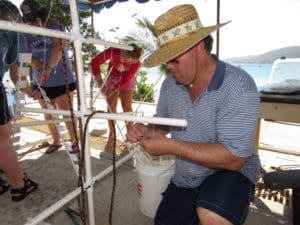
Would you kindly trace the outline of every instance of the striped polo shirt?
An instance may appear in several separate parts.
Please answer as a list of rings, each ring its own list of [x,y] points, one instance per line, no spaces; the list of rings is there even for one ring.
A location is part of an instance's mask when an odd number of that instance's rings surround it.
[[[162,85],[156,111],[156,116],[161,117],[184,119],[188,122],[185,128],[171,127],[171,137],[180,140],[199,143],[220,143],[229,151],[233,154],[242,157],[248,157],[247,161],[240,171],[254,183],[257,181],[260,169],[260,164],[258,156],[255,152],[255,134],[260,104],[260,100],[256,85],[253,79],[243,70],[219,60],[217,60],[217,66],[213,77],[207,89],[193,101],[192,101],[186,88],[175,80],[173,76],[168,76],[164,81]],[[205,167],[189,160],[176,158],[176,169],[172,181],[178,186],[191,188],[199,186],[206,177],[217,170]]]

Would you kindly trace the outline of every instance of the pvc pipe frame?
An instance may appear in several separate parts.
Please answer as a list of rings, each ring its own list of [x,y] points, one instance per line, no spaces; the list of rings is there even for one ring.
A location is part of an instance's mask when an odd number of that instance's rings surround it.
[[[71,33],[67,33],[62,31],[55,30],[39,27],[31,25],[23,24],[19,24],[19,23],[0,20],[0,29],[6,30],[15,31],[23,33],[35,34],[37,35],[44,34],[44,36],[62,38],[62,39],[66,39],[70,41],[74,41],[80,39],[81,42],[89,43],[91,44],[102,45],[108,47],[113,47],[126,50],[133,50],[133,46],[127,46],[116,43],[101,40],[101,39],[92,38],[88,37],[89,38],[83,38],[80,34],[75,32]]]
[[[104,112],[102,113],[98,113],[94,115],[94,118],[104,119],[111,120],[126,121],[137,122],[153,124],[164,125],[183,127],[185,127],[187,124],[186,120],[180,119],[170,118],[158,117],[142,116],[138,116],[130,115],[127,113],[108,113]],[[22,107],[18,107],[17,109],[24,112],[44,113],[51,114],[56,114],[70,116],[70,111],[66,110],[58,110],[42,109],[38,108]],[[83,114],[77,111],[78,112],[74,112],[75,116],[75,117],[79,118],[86,117],[92,113],[87,111]]]
[[[30,126],[43,125],[54,123],[58,123],[63,122],[71,121],[71,119],[55,119],[55,120],[39,121],[26,122],[22,123],[14,124],[13,128],[28,127]]]
[[[36,225],[38,224],[51,215],[61,208],[63,206],[81,194],[81,189],[82,188],[78,187],[63,198],[55,203],[35,217],[31,218],[24,224],[27,225]],[[92,189],[93,185],[98,181],[102,179],[107,175],[113,170],[113,166],[112,165],[107,168],[101,172],[92,179],[92,183],[85,182],[84,187],[85,191],[88,190]],[[121,165],[125,163],[132,158],[135,153],[134,149],[127,155],[122,158],[116,162],[116,168],[120,167]]]
[[[76,3],[76,0],[70,0],[70,9],[72,21],[72,32],[70,33],[32,26],[23,24],[19,24],[14,22],[0,21],[0,29],[40,35],[41,34],[46,36],[67,39],[74,42],[75,56],[76,61],[78,78],[79,99],[82,104],[79,112],[75,112],[75,116],[81,120],[84,125],[86,121],[87,109],[87,105],[84,93],[85,94],[83,64],[81,54],[82,42],[114,47],[127,50],[132,50],[132,46],[126,46],[93,38],[84,38],[80,33],[78,11]],[[94,116],[97,118],[128,121],[166,125],[175,126],[186,126],[186,122],[185,120],[145,117],[141,117],[108,113],[103,113]],[[93,198],[93,185],[94,181],[92,176],[89,146],[88,140],[85,140],[86,150],[85,148],[86,182],[86,188],[88,200],[89,219],[90,225],[95,225],[94,205]],[[81,190],[78,188],[72,192],[37,216],[31,219],[26,225],[32,225],[37,224],[52,214],[62,206],[80,194]],[[39,110],[32,108],[19,108],[25,111],[28,110],[33,110],[30,112],[39,111],[42,113],[56,113],[64,115],[70,115],[70,112],[63,111],[59,110],[55,112],[46,110],[45,109]],[[130,154],[118,161],[118,166],[122,164],[131,158],[134,152]],[[112,167],[110,167],[103,171],[99,177],[102,177],[112,171]]]

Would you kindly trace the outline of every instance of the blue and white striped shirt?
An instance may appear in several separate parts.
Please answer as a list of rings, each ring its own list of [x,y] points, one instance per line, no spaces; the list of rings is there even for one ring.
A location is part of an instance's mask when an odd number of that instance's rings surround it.
[[[248,157],[247,161],[240,171],[254,183],[257,181],[260,168],[259,158],[255,152],[255,134],[260,104],[260,100],[256,85],[253,79],[243,70],[218,60],[216,70],[212,80],[206,90],[192,102],[186,88],[175,80],[173,76],[168,76],[162,85],[159,99],[157,107],[156,116],[161,117],[187,119],[187,127],[183,128],[172,128],[171,133],[172,138],[185,141],[200,143],[220,143],[229,151],[233,154],[242,157]],[[172,180],[177,185],[183,187],[198,187],[206,177],[217,170],[208,168],[191,161],[177,158],[176,161],[176,170]]]

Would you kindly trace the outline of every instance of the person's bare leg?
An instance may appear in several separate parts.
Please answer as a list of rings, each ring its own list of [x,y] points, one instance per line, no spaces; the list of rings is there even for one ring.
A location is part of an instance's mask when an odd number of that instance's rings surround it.
[[[58,132],[56,127],[54,123],[50,123],[52,124],[48,124],[49,131],[51,136],[53,140],[53,144],[57,144],[57,145],[61,144],[60,134]],[[44,114],[44,117],[46,121],[52,120],[53,118],[51,114]],[[39,102],[41,107],[47,109],[47,106],[44,100],[40,99]],[[54,104],[53,107],[55,108]]]
[[[56,105],[57,109],[64,110],[70,110],[70,107],[74,107],[73,106],[73,92],[70,92],[70,101],[72,102],[69,102],[69,98],[67,94],[62,95],[54,99],[54,104]],[[72,121],[66,121],[65,124],[68,131],[68,133],[72,144],[76,139],[76,132],[77,126],[76,121],[74,121],[75,123],[74,125]],[[64,119],[66,119],[70,118],[70,116],[63,116]],[[74,127],[75,125],[75,129]],[[71,106],[70,105],[71,103]]]
[[[115,113],[117,112],[117,108],[118,94],[119,94],[118,91],[114,90],[107,90],[106,94],[106,98],[108,106],[108,112]],[[108,120],[109,130],[109,134],[106,142],[108,143],[112,141],[114,137],[113,129],[112,125]]]
[[[207,209],[199,207],[198,209],[197,207],[197,212],[199,219],[201,223],[201,225],[233,225],[233,224],[223,217]]]
[[[131,112],[133,111],[132,108],[133,90],[121,90],[120,93],[121,103],[123,111],[124,112]],[[131,122],[126,122],[126,128],[127,132],[133,125],[133,123]]]
[[[4,172],[9,180],[12,186],[12,188],[17,189],[22,188],[24,185],[21,174],[21,168],[20,168],[16,152],[13,145],[11,141],[11,136],[12,126],[10,122],[8,122],[8,123],[4,125],[0,125],[0,141],[1,145],[0,152],[0,167]]]

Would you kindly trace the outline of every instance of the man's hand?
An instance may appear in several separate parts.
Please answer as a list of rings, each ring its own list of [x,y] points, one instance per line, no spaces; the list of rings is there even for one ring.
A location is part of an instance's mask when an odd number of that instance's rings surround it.
[[[127,141],[131,142],[129,143],[134,143],[138,142],[142,139],[145,134],[147,130],[147,127],[144,125],[140,123],[137,123],[133,125],[131,129],[127,131],[126,137]]]
[[[167,154],[168,148],[168,144],[167,144],[170,139],[165,136],[162,132],[158,132],[153,129],[151,129],[152,131],[149,130],[149,131],[145,133],[145,134],[140,140],[140,144],[143,149],[151,155],[156,156]]]

